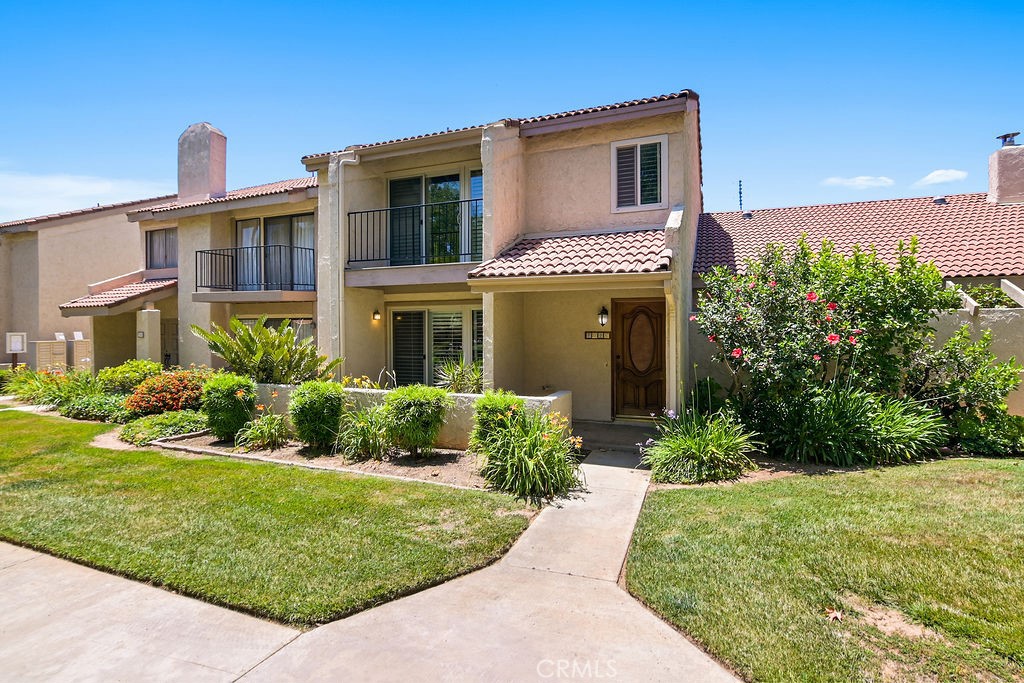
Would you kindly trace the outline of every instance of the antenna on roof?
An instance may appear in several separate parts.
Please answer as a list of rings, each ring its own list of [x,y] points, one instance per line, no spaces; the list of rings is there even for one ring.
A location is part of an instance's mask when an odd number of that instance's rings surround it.
[[[743,199],[742,182],[741,178],[738,182],[739,209],[742,213],[743,209]]]

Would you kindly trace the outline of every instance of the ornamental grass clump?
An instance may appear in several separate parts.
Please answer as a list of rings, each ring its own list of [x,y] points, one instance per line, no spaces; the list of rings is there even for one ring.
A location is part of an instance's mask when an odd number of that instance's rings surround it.
[[[762,447],[755,433],[747,431],[739,420],[729,411],[723,410],[710,414],[694,410],[678,414],[668,409],[656,421],[658,436],[639,445],[642,453],[641,462],[651,468],[651,480],[659,483],[694,484],[732,480],[758,467],[749,456]]]
[[[414,457],[418,457],[422,451],[429,452],[435,443],[442,427],[446,410],[451,406],[452,400],[446,391],[440,388],[421,385],[408,385],[391,390],[386,396],[384,405],[392,440],[398,446],[408,451]]]
[[[229,373],[218,373],[205,382],[202,388],[202,410],[207,416],[210,429],[219,440],[226,441],[234,440],[239,431],[253,418],[256,404],[256,386],[251,378]]]
[[[556,413],[545,414],[538,410],[528,411],[514,410],[498,416],[496,428],[487,436],[483,452],[484,460],[481,475],[492,488],[526,499],[550,498],[565,494],[581,485],[582,475],[575,452],[581,447],[581,438],[569,435],[568,420]]]
[[[288,443],[291,433],[284,415],[269,412],[265,412],[265,406],[257,404],[256,409],[258,413],[257,417],[246,423],[235,435],[235,446],[246,451],[265,450],[273,451],[283,447]]]
[[[394,446],[390,432],[388,415],[384,405],[377,405],[361,410],[344,410],[341,416],[335,450],[347,459],[354,460],[370,459],[383,460]]]
[[[469,450],[476,453],[487,454],[489,439],[509,422],[520,419],[525,415],[525,400],[513,393],[500,388],[499,390],[489,390],[474,402],[474,424],[469,440]]]

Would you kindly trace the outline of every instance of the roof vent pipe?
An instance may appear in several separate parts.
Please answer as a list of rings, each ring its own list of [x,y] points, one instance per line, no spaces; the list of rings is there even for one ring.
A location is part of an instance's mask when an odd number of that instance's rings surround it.
[[[742,218],[745,219],[750,219],[754,218],[752,212],[748,210],[749,211],[744,211],[742,214]]]
[[[944,196],[935,196],[932,200],[934,204],[939,205],[947,205],[947,198]]]
[[[1007,133],[996,137],[1003,142],[1001,146],[1016,146],[1015,137],[1021,134],[1020,132],[1014,132],[1012,133]]]

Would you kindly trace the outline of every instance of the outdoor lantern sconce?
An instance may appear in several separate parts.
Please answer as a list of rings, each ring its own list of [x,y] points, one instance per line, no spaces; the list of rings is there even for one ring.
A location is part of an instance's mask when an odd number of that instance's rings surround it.
[[[381,314],[379,310],[375,309],[372,314],[372,320],[377,321],[381,320]]]
[[[598,314],[598,322],[601,327],[606,326],[608,322],[609,316],[608,309],[603,305]]]

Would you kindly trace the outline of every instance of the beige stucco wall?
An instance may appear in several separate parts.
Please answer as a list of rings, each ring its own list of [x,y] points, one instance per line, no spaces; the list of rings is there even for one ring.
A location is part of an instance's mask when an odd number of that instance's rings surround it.
[[[524,330],[524,295],[520,293],[484,293],[482,298],[484,321],[484,386],[491,388],[501,388],[519,392],[525,392],[523,372],[525,350],[523,342]]]
[[[684,189],[686,177],[692,166],[684,133],[684,114],[666,114],[646,119],[614,123],[531,137],[525,140],[525,232],[572,231],[640,226],[663,226],[670,209],[613,212],[611,204],[611,142],[662,134],[668,134],[668,207],[683,203],[686,199]]]
[[[136,358],[136,314],[134,311],[110,316],[97,316],[93,318],[94,366],[97,370],[106,367],[116,366],[128,360]]]
[[[584,332],[590,330],[611,331],[611,324],[603,328],[598,325],[597,315],[602,306],[612,310],[612,299],[649,299],[660,294],[656,289],[620,289],[602,291],[534,292],[523,294],[522,375],[521,392],[532,395],[561,390],[571,391],[573,398],[573,415],[579,420],[608,420],[613,417],[612,392],[612,340],[584,340]]]
[[[483,205],[485,230],[483,238],[483,259],[493,258],[525,232],[525,200],[526,196],[525,143],[519,136],[519,128],[498,123],[484,129],[481,147],[481,155],[484,172],[484,200]]]
[[[389,315],[386,309],[383,290],[374,288],[346,288],[344,322],[345,341],[343,352],[344,363],[341,369],[342,374],[357,376],[365,375],[376,380],[387,365],[387,334]],[[375,321],[372,317],[374,309],[381,313],[381,320]]]
[[[1019,361],[1024,362],[1024,309],[982,309],[977,316],[972,317],[968,312],[962,310],[952,315],[944,316],[933,323],[937,333],[937,340],[941,345],[962,324],[970,324],[975,339],[985,330],[993,330],[992,350],[1001,362],[1015,356]],[[697,376],[702,377],[711,376],[724,387],[729,387],[731,377],[723,364],[711,362],[717,346],[709,342],[697,325],[693,325],[689,332],[690,352],[690,364],[698,364]],[[1009,410],[1015,414],[1024,414],[1024,390],[1018,390],[1008,397]]]

